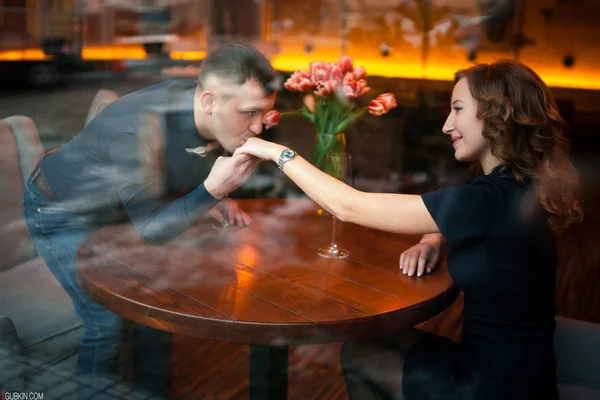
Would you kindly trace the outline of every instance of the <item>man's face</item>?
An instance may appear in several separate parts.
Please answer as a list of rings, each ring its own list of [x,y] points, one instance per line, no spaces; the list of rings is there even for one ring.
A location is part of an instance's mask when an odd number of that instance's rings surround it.
[[[215,87],[215,99],[210,117],[210,122],[212,133],[225,150],[232,153],[249,138],[261,134],[263,126],[262,121],[264,114],[274,107],[276,94],[267,95],[258,82],[250,79],[241,85],[222,80]]]

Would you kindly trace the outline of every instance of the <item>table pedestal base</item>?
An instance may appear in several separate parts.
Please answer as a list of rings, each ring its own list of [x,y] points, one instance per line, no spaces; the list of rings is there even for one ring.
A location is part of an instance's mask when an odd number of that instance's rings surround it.
[[[288,346],[250,345],[250,357],[249,392],[251,400],[283,400],[287,398],[288,364]]]

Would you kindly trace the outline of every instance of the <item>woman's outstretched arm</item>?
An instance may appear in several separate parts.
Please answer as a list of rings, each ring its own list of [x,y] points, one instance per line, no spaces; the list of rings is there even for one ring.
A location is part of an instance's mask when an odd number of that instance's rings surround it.
[[[437,233],[439,230],[420,196],[415,195],[390,194],[361,192],[321,171],[300,156],[296,156],[293,160],[285,163],[283,171],[289,177],[312,199],[340,220],[376,229],[397,233],[414,234]],[[263,159],[273,161],[277,163],[282,152],[287,147],[255,138],[250,138],[244,145],[238,149],[236,153],[250,154]]]

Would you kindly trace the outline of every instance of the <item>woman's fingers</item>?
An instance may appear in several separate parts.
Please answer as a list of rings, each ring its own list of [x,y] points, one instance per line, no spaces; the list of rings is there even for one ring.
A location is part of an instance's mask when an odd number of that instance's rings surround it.
[[[410,262],[407,275],[410,276],[414,276],[417,272],[418,267],[421,263],[422,257],[426,257],[426,253],[427,252],[420,248],[411,255]]]
[[[401,253],[399,260],[399,268],[402,273],[411,276],[421,276],[426,272],[428,273],[432,271],[439,259],[439,252],[429,246],[418,244]]]
[[[401,254],[400,259],[400,268],[401,272],[405,274],[408,272],[412,256],[415,251],[415,249],[414,248],[410,248]]]
[[[427,273],[430,273],[435,267],[439,259],[439,252],[433,252],[433,254],[430,260],[427,264],[426,269]]]
[[[421,252],[419,248],[414,248],[409,250],[405,256],[404,262],[403,265],[403,273],[409,275],[409,276],[413,274],[417,264],[418,257]]]
[[[431,251],[422,251],[419,257],[418,261],[417,276],[421,276],[424,274],[427,262],[428,255]]]

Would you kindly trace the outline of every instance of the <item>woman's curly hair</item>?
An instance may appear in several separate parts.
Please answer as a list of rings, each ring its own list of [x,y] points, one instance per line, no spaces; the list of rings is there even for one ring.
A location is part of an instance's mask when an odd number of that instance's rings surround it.
[[[573,194],[579,182],[579,176],[569,157],[570,142],[564,135],[567,125],[561,116],[553,96],[547,86],[533,70],[523,64],[510,60],[502,60],[489,64],[481,64],[456,72],[455,83],[466,77],[470,92],[477,103],[477,116],[483,123],[483,136],[491,142],[491,154],[499,159],[501,163],[511,168],[517,181],[522,182],[530,178],[535,190],[538,201],[550,215],[548,221],[549,226],[554,233],[559,234],[573,224],[581,221],[583,217],[583,210]]]

